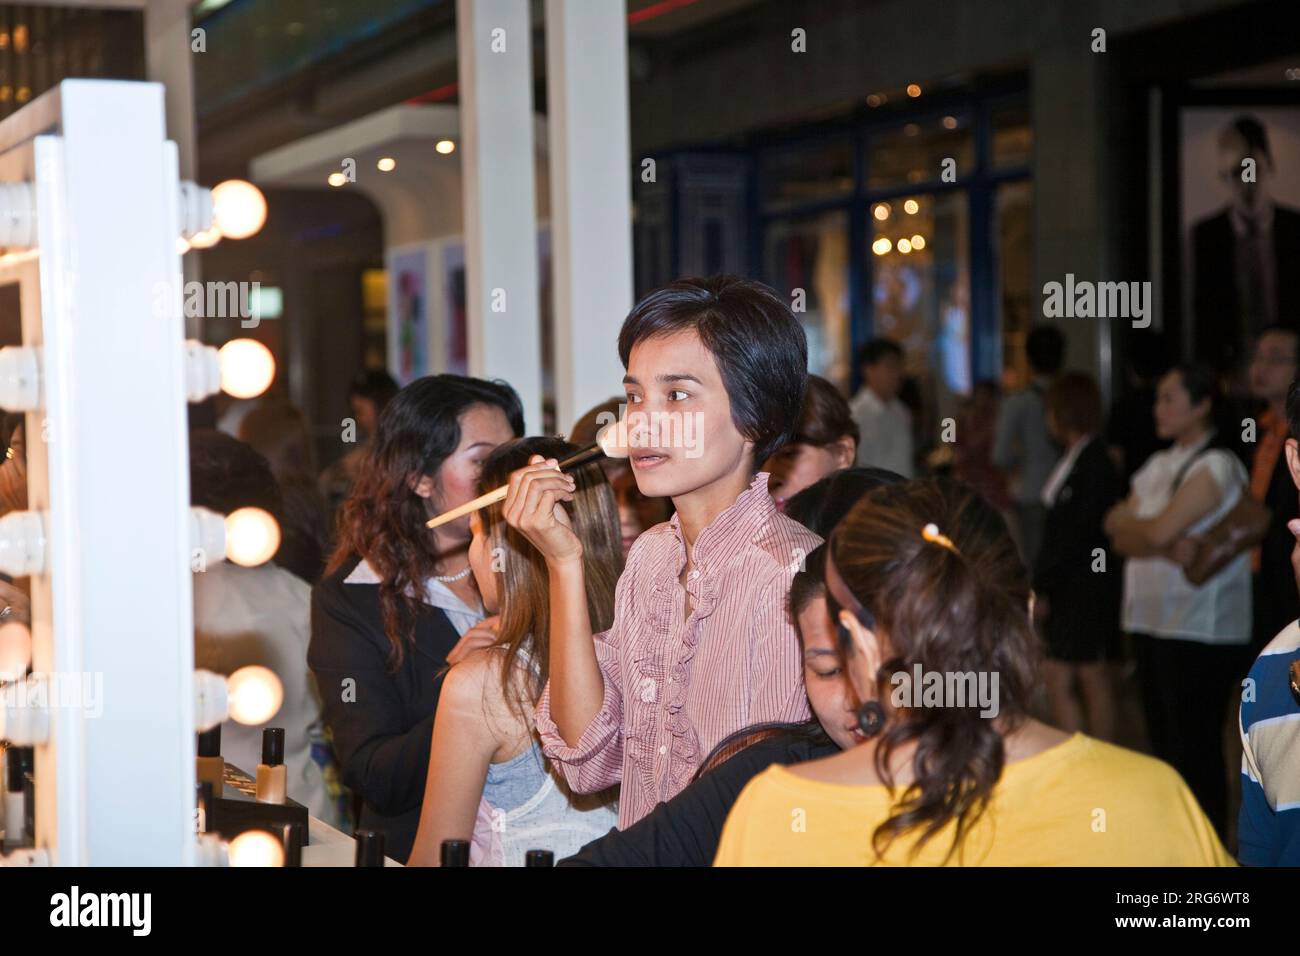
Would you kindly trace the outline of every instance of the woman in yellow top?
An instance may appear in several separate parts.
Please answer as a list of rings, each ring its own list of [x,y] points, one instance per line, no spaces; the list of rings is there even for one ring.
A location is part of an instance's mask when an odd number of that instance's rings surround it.
[[[1079,734],[1069,735],[1028,717],[1027,706],[1038,680],[1028,578],[1001,516],[960,484],[928,480],[878,488],[859,502],[832,535],[826,568],[831,618],[837,622],[848,675],[862,704],[857,717],[867,741],[839,754],[793,766],[773,766],[750,782],[730,812],[715,865],[1152,865],[1233,865],[1178,773],[1160,761]]]

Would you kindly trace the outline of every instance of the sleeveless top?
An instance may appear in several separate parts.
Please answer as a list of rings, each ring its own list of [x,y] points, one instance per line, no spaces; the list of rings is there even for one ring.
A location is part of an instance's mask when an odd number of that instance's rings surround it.
[[[489,765],[471,844],[471,866],[523,866],[528,849],[550,850],[557,861],[575,853],[588,842],[604,835],[617,825],[618,815],[617,804],[601,794],[573,794],[555,774],[534,735],[533,745],[517,756],[502,763]],[[527,653],[521,651],[519,662],[528,667]]]

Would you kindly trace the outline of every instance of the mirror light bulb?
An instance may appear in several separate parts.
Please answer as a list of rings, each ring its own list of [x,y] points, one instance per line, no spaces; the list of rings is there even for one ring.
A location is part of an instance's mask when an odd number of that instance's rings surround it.
[[[249,830],[238,835],[229,843],[229,866],[234,867],[282,867],[284,863],[283,845],[271,833],[261,830]]]
[[[261,191],[247,180],[225,180],[212,189],[214,208],[214,225],[222,236],[233,239],[244,239],[256,234],[264,225],[267,215],[267,203]]]
[[[270,350],[262,343],[253,339],[243,338],[231,340],[221,347],[218,354],[222,390],[233,397],[244,399],[256,397],[266,391],[274,379],[275,371],[275,360]]]
[[[230,719],[246,726],[256,726],[267,723],[277,714],[283,702],[283,686],[278,676],[271,670],[261,665],[249,665],[236,670],[226,680],[228,699],[228,714]]]
[[[280,530],[274,517],[263,509],[252,507],[244,507],[233,512],[225,518],[226,546],[226,558],[232,562],[247,567],[254,567],[269,561],[279,548],[281,537]]]

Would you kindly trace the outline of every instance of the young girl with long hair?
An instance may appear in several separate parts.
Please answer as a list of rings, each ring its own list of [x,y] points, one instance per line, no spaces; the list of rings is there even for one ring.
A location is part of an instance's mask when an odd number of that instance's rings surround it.
[[[521,865],[528,849],[544,849],[563,857],[615,826],[617,813],[601,795],[572,795],[541,753],[532,713],[548,678],[550,603],[545,559],[518,531],[505,523],[500,503],[473,514],[470,559],[486,611],[498,614],[495,644],[472,652],[446,674],[436,716],[420,823],[410,864],[436,866],[443,840],[473,838],[471,860],[474,865]],[[618,507],[600,464],[595,462],[570,470],[576,489],[566,506],[574,532],[583,542],[588,611],[594,627],[605,629],[613,619],[615,586],[623,563]],[[484,492],[501,484],[534,455],[563,460],[578,448],[557,438],[527,438],[500,446],[484,463],[480,487]]]

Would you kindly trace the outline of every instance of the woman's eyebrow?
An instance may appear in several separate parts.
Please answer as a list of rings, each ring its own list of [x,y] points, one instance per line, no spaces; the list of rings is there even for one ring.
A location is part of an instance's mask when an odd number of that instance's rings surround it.
[[[656,381],[662,384],[666,384],[681,381],[687,381],[702,385],[703,383],[699,378],[688,373],[669,373],[655,376]]]
[[[807,658],[819,656],[838,656],[838,654],[834,649],[826,648],[809,648],[804,651],[804,656]]]

